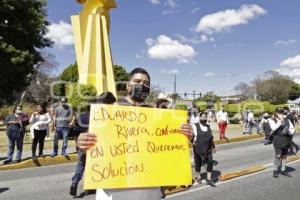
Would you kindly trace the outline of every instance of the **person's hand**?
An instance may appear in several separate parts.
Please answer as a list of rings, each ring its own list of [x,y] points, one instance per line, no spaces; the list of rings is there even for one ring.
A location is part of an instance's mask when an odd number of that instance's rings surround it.
[[[96,135],[92,133],[83,133],[79,135],[77,142],[77,146],[81,151],[85,152],[96,144],[97,140]]]
[[[213,152],[215,155],[217,151],[216,148],[213,148]]]
[[[180,128],[181,132],[182,130],[182,134],[183,134],[189,139],[191,139],[193,135],[192,133],[191,126],[188,124],[182,124]]]

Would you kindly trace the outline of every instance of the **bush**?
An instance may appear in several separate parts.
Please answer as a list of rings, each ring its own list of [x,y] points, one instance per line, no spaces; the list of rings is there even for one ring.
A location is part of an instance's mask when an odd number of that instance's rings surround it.
[[[22,111],[30,116],[33,112],[35,112],[37,105],[32,103],[24,102],[20,104],[22,105]],[[14,105],[10,105],[10,106],[7,105],[0,108],[0,120],[4,120],[7,116],[13,113]]]
[[[82,111],[86,111],[87,108],[91,101],[95,100],[97,97],[97,93],[96,89],[92,86],[90,85],[86,85],[74,83],[70,83],[66,85],[66,97],[68,98],[68,102],[75,112],[77,111],[81,112]]]
[[[207,103],[203,101],[197,101],[196,100],[195,105],[199,107],[200,111],[206,111],[207,109]]]
[[[187,105],[183,104],[177,104],[175,107],[175,109],[180,110],[187,110]]]

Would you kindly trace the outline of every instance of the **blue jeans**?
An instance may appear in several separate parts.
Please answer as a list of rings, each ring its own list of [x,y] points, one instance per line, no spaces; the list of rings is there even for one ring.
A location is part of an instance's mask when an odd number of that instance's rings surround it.
[[[72,178],[72,185],[78,185],[78,184],[82,178],[83,176],[84,171],[86,162],[86,154],[82,152],[79,149],[78,154],[78,160],[74,176]]]
[[[8,149],[7,160],[12,161],[14,152],[15,146],[17,146],[17,151],[16,160],[21,160],[22,153],[23,147],[24,132],[22,131],[19,132],[19,137],[15,137],[14,133],[10,131],[9,130],[7,134],[8,138]]]
[[[53,154],[56,155],[58,154],[58,143],[60,138],[62,138],[63,139],[62,154],[66,154],[67,152],[66,153],[68,143],[68,139],[69,129],[68,127],[58,127],[56,130],[56,132],[54,138],[54,143]]]

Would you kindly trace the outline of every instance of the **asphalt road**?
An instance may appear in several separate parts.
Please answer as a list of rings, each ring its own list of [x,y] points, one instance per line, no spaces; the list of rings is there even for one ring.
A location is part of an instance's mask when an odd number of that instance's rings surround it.
[[[278,179],[273,179],[271,169],[250,176],[232,180],[227,182],[222,182],[218,183],[217,188],[211,188],[205,185],[195,185],[189,191],[167,197],[174,200],[181,199],[185,199],[189,200],[196,199],[226,199],[231,200],[236,199],[241,200],[254,199],[275,200],[273,199],[300,200],[300,161],[289,165],[293,168],[289,168],[293,177],[291,178],[281,177]],[[73,199],[68,193],[75,167],[75,164],[60,165],[28,169],[5,171],[0,172],[0,199],[7,200],[48,200],[64,200]],[[256,140],[237,143],[221,145],[217,146],[217,153],[213,158],[219,162],[215,167],[214,174],[216,178],[222,172],[227,172],[239,170],[259,164],[272,164],[274,154],[272,145],[264,146],[260,140]],[[84,196],[83,199],[95,199],[95,195]],[[79,195],[83,191],[81,183],[78,188]],[[296,136],[295,141],[300,145],[300,136]]]

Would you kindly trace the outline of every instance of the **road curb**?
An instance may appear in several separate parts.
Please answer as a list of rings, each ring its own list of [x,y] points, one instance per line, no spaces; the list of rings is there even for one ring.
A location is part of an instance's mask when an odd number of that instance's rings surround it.
[[[77,154],[70,154],[70,155],[66,157],[62,156],[51,157],[49,156],[44,157],[40,157],[35,160],[34,160],[30,158],[23,161],[19,163],[15,163],[4,165],[0,165],[0,171],[8,170],[23,169],[28,168],[45,166],[61,164],[77,162]]]
[[[246,169],[234,172],[232,172],[224,173],[219,176],[219,180],[222,181],[230,180],[231,179],[246,175],[258,172],[263,170],[266,169],[263,165],[258,165],[248,168],[246,168]]]
[[[228,141],[224,140],[216,140],[213,142],[217,145],[222,144],[232,143],[244,141],[249,140],[256,139],[264,137],[260,135],[250,135],[248,136],[244,136],[232,138],[229,138]]]

